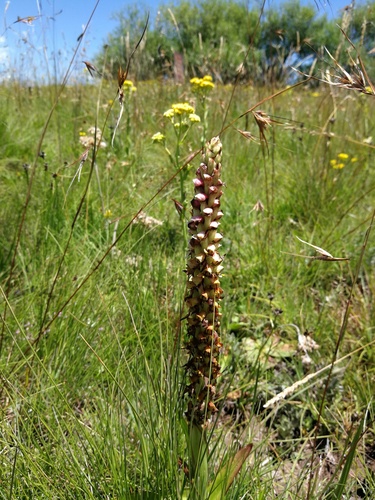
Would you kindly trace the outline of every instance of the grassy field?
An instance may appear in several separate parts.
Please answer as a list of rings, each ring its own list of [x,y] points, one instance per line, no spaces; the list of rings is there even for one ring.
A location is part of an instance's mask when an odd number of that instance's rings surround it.
[[[188,460],[187,443],[181,422],[187,407],[183,396],[186,328],[184,298],[186,282],[186,221],[182,224],[174,203],[185,191],[188,217],[198,156],[177,177],[173,157],[181,166],[188,155],[200,149],[204,123],[202,106],[189,87],[157,82],[139,82],[135,91],[126,96],[124,113],[111,145],[119,112],[115,83],[64,87],[22,87],[14,84],[0,87],[0,270],[1,288],[0,499],[183,498],[188,484],[183,464]],[[306,85],[290,89],[259,106],[272,120],[262,139],[252,113],[237,118],[273,92],[269,89],[236,87],[226,123],[237,120],[220,135],[223,146],[222,173],[225,184],[221,218],[223,273],[221,377],[218,386],[218,413],[210,425],[209,478],[243,446],[253,444],[252,452],[225,497],[229,499],[375,498],[374,372],[375,360],[374,336],[375,242],[371,229],[375,198],[373,97],[326,86],[314,90]],[[207,101],[206,140],[220,133],[233,88],[215,86]],[[174,128],[163,114],[174,102],[191,102],[202,121],[193,125],[177,149]],[[315,260],[319,253],[298,238],[344,260]],[[299,381],[303,382],[274,404],[264,407],[268,400]],[[103,132],[101,148],[93,138],[95,125]],[[165,135],[165,146],[150,139],[158,131]]]

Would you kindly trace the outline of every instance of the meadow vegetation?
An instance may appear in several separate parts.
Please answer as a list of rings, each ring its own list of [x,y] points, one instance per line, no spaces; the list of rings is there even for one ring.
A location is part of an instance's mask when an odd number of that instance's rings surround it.
[[[215,83],[203,101],[189,82],[181,85],[162,78],[125,84],[123,115],[119,122],[118,81],[97,77],[89,84],[25,86],[14,81],[0,86],[0,275],[1,309],[0,354],[0,498],[142,499],[193,498],[263,499],[282,498],[371,498],[375,497],[374,373],[375,359],[374,339],[375,247],[373,232],[375,182],[373,178],[374,88],[369,80],[360,92],[336,77],[337,86],[312,81],[276,92],[273,85]],[[226,493],[208,492],[205,498],[189,487],[189,449],[184,425],[186,373],[186,227],[202,142],[220,134],[222,144],[223,216],[220,220],[222,266],[221,375],[217,381],[216,412],[208,427],[210,483],[240,449],[251,444],[252,451]],[[186,102],[202,120],[180,125],[187,134],[178,135],[167,112],[174,104]],[[327,55],[333,78],[341,71]]]
[[[342,28],[351,41],[355,43],[369,74],[374,75],[373,55],[375,28],[375,3],[370,0],[341,10],[338,17],[327,16],[330,6],[325,11],[320,2],[302,3],[298,0],[286,0],[276,4],[220,0],[201,0],[197,2],[181,0],[172,3],[166,2],[160,6],[156,18],[151,20],[147,33],[139,47],[137,57],[132,67],[132,73],[138,79],[150,79],[160,76],[169,77],[173,75],[175,53],[183,54],[186,71],[190,77],[201,77],[209,73],[218,82],[225,84],[237,81],[261,85],[275,85],[282,86],[298,79],[298,74],[290,68],[294,66],[303,71],[326,65],[323,60],[327,49],[341,63],[348,64],[347,54],[342,46],[343,38],[338,25]],[[137,5],[130,9],[126,7],[115,14],[118,25],[111,34],[96,59],[99,68],[103,68],[104,75],[115,76],[122,60],[128,58],[139,37],[147,18],[147,12]]]

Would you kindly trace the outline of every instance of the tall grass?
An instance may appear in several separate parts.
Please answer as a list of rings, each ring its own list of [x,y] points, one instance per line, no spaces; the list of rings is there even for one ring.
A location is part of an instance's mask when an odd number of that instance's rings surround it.
[[[161,82],[137,82],[137,92],[129,108],[131,126],[121,123],[111,148],[111,132],[117,121],[116,83],[102,81],[101,85],[35,86],[29,91],[15,83],[1,86],[0,200],[0,263],[2,320],[0,370],[1,377],[0,498],[182,498],[188,484],[187,443],[180,424],[186,409],[183,395],[185,352],[181,347],[185,332],[183,299],[185,292],[183,230],[173,202],[181,190],[174,170],[150,139],[163,125],[163,111],[186,96],[193,98],[189,88]],[[266,130],[267,146],[259,138],[259,132],[250,112],[222,135],[225,185],[222,252],[225,264],[222,333],[224,344],[218,402],[219,416],[210,430],[210,480],[247,443],[253,444],[252,455],[224,498],[307,498],[337,498],[341,495],[372,497],[375,490],[373,417],[374,352],[373,341],[374,248],[371,227],[375,185],[372,175],[372,96],[354,95],[348,90],[320,87],[318,92],[307,86],[293,89],[263,103],[262,110],[273,118],[272,135]],[[207,105],[207,138],[217,134],[232,88],[216,87]],[[238,86],[230,108],[227,124],[240,115],[270,93],[268,89],[255,89]],[[337,346],[337,362],[326,387],[328,369],[300,385],[296,392],[265,410],[265,401],[307,376],[329,366]],[[92,126],[101,128],[107,146],[99,148],[97,141],[73,183],[84,152],[79,139]],[[351,260],[334,262],[307,259],[314,253],[294,236]],[[186,156],[201,147],[202,130],[196,127],[184,145]],[[344,154],[348,156],[339,170],[332,162]],[[343,324],[346,333],[338,345],[337,341]],[[154,219],[136,216],[141,210]]]

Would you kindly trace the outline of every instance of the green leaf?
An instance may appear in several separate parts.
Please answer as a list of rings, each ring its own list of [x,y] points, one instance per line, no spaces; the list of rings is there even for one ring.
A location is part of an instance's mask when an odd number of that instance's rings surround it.
[[[254,445],[250,444],[239,450],[236,454],[219,472],[216,477],[214,482],[209,488],[211,491],[208,497],[209,500],[219,500],[223,498],[225,493],[227,492],[249,455]]]
[[[327,487],[327,493],[322,497],[326,500],[339,500],[344,498],[345,488],[348,478],[351,466],[355,456],[356,452],[356,448],[359,441],[363,434],[363,428],[364,418],[362,418],[361,423],[358,427],[348,453],[343,455],[346,459],[339,479],[336,485],[334,486]],[[338,468],[341,467],[343,461],[340,461]]]

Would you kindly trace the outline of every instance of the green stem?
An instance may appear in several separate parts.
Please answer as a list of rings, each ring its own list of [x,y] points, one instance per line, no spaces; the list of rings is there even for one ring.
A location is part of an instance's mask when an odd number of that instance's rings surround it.
[[[177,142],[174,161],[176,170],[179,171],[180,193],[180,202],[183,208],[180,214],[180,218],[181,222],[184,241],[184,248],[187,248],[188,237],[187,233],[186,214],[186,195],[185,190],[186,170],[184,169],[180,170],[180,147],[185,137],[185,135],[181,138],[181,128],[179,128],[177,136]]]
[[[193,499],[200,500],[206,498],[208,479],[208,445],[206,431],[200,426],[192,424],[189,430],[189,457],[190,475],[192,487]]]
[[[208,119],[208,111],[207,102],[205,96],[202,97],[203,118],[203,128],[201,140],[202,146],[202,148],[205,144],[205,142],[207,139]]]

